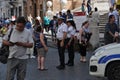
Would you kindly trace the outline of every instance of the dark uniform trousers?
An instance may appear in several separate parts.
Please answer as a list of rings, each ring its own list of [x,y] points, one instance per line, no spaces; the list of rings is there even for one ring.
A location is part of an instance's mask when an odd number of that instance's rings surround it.
[[[57,40],[58,42],[57,43],[59,56],[60,66],[63,66],[64,68],[65,64],[65,53],[64,55],[65,51],[65,47],[67,42],[66,41],[65,39],[64,42],[64,46],[61,47],[60,44],[62,40]]]
[[[73,39],[70,44],[71,45],[67,46],[68,52],[68,56],[69,58],[68,63],[74,64],[74,39]],[[67,44],[69,42],[70,38],[67,38]]]

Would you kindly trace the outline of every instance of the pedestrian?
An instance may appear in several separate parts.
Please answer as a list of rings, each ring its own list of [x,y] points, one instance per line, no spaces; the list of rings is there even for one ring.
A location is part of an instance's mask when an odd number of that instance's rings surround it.
[[[62,16],[64,19],[64,23],[66,23],[67,17],[66,13],[64,12],[62,15]]]
[[[118,13],[119,9],[117,8],[114,9],[114,7],[111,7],[110,10],[109,15],[107,16],[114,15],[115,19],[115,23],[116,23],[118,27],[119,25],[119,11]]]
[[[114,7],[110,7],[109,9],[108,18],[111,14],[112,15],[114,9],[112,8]]]
[[[64,55],[65,51],[66,42],[67,34],[67,26],[64,22],[64,18],[63,17],[59,17],[58,20],[58,24],[57,37],[57,43],[59,56],[60,66],[59,64],[56,68],[60,70],[66,69],[65,68],[65,53]]]
[[[35,19],[33,27],[34,30],[36,30],[36,28],[40,25],[41,25],[40,21],[37,19]]]
[[[33,26],[33,36],[34,44],[33,48],[34,46],[33,55],[37,57],[37,53],[38,55],[36,48],[35,43],[36,45],[36,42],[34,36],[34,35],[36,31],[37,27],[41,25],[40,21],[37,19],[35,19],[35,22]]]
[[[68,51],[68,60],[67,65],[70,66],[74,66],[74,37],[76,30],[76,26],[73,20],[68,20],[67,23],[68,27],[67,38],[67,46],[66,44]]]
[[[109,20],[105,27],[105,37],[104,35],[105,43],[106,45],[114,42],[115,37],[116,39],[115,33],[120,31],[119,30],[119,29],[116,23],[115,22],[115,16],[114,15],[110,15],[109,18]]]
[[[25,25],[25,28],[30,31],[30,32],[33,36],[33,28],[31,23],[28,19]],[[29,54],[29,58],[35,58],[33,51],[34,47],[30,48],[28,48],[27,51],[28,56]]]
[[[91,0],[89,0],[87,1],[87,5],[88,15],[89,15],[92,9],[90,4],[91,2]]]
[[[82,12],[85,12],[85,0],[83,0],[81,8]]]
[[[57,16],[58,17],[63,17],[63,14],[60,10]]]
[[[113,6],[114,6],[115,0],[110,0],[110,5]]]
[[[14,77],[16,74],[17,78],[15,79],[20,80],[25,80],[26,72],[27,65],[27,61],[28,57],[26,53],[27,48],[31,48],[33,45],[33,39],[31,33],[27,30],[25,29],[25,25],[26,21],[24,17],[18,17],[16,21],[16,27],[14,28],[13,29],[9,42],[8,40],[8,36],[10,32],[10,29],[4,37],[3,40],[3,44],[9,46],[9,51],[10,51],[9,53],[7,65],[7,73],[6,80],[14,80]]]
[[[56,43],[56,36],[57,24],[57,16],[53,16],[53,18],[50,22],[49,26],[51,30],[52,37],[52,41],[55,41]]]
[[[10,29],[15,27],[16,20],[15,22],[15,20],[11,20],[10,23],[11,24],[7,27]]]
[[[6,34],[9,29],[8,25],[9,27],[9,24],[4,24],[2,28],[0,29],[0,33],[2,36],[2,37]]]
[[[45,60],[48,49],[47,44],[47,39],[43,33],[43,30],[41,26],[38,26],[34,35],[35,41],[36,41],[35,45],[37,49],[38,57],[38,69],[42,71],[47,70],[45,67]]]
[[[87,47],[87,46],[92,34],[89,30],[89,21],[84,21],[86,22],[83,22],[82,26],[79,31],[80,38],[79,39],[79,43],[80,51],[79,51],[81,56],[80,59],[81,62],[86,62],[86,55],[87,49],[86,51]]]
[[[73,16],[70,10],[67,10],[67,19],[65,20],[73,19]]]
[[[49,27],[50,19],[47,17],[49,16],[44,16],[43,20],[44,22],[43,21],[44,25],[44,28],[47,33],[49,31]]]
[[[112,12],[112,16],[113,14],[115,17],[115,22],[117,25],[118,27],[119,25],[119,11],[118,13],[119,9],[117,8],[113,10],[115,11]]]
[[[92,19],[97,25],[98,26],[99,26],[99,22],[100,16],[98,10],[97,6],[96,8],[95,6],[94,11],[92,14]]]

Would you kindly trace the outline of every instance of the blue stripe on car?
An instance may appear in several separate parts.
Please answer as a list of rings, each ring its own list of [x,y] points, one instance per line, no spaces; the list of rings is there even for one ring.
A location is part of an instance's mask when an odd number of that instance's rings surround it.
[[[101,63],[106,56],[104,56],[100,58],[98,62],[99,63]]]
[[[99,59],[98,64],[103,64],[112,59],[119,58],[120,58],[120,54],[113,54],[115,55],[104,56]]]

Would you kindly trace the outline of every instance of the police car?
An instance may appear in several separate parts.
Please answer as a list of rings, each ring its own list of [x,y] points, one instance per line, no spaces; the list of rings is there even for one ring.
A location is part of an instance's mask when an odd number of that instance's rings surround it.
[[[120,80],[120,43],[113,43],[111,44],[110,44],[100,47],[93,52],[94,54],[90,59],[89,70],[89,74],[94,76],[103,77],[107,77],[108,79],[109,80]]]

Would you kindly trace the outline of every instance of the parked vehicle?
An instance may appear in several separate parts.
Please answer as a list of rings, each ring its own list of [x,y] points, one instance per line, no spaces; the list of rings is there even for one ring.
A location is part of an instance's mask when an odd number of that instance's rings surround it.
[[[101,47],[97,49],[93,52],[94,54],[90,59],[89,70],[89,74],[94,76],[103,77],[107,77],[108,79],[109,80],[120,80],[120,43],[111,43],[113,44],[109,44]]]

